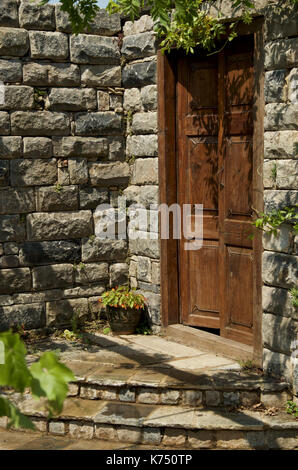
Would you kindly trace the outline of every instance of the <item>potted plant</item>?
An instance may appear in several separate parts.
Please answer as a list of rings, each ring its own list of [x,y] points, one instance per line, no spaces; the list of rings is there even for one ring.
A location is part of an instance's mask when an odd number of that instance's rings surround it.
[[[107,318],[112,332],[113,332],[119,335],[134,334],[137,326],[140,320],[142,310],[145,308],[145,297],[141,294],[137,293],[135,288],[130,289],[128,286],[119,286],[103,293],[102,297],[98,301],[103,303],[103,305],[107,307]]]

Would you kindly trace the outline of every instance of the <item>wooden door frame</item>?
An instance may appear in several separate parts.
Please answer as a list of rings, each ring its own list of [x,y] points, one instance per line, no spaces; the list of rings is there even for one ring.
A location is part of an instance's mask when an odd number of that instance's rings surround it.
[[[175,54],[164,54],[159,49],[157,57],[158,93],[158,117],[159,129],[158,133],[159,151],[159,202],[169,206],[177,202],[177,173],[176,136],[176,84],[177,76]],[[263,138],[264,132],[263,128],[264,114],[264,57],[263,18],[257,18],[249,25],[241,25],[238,30],[238,35],[254,34],[255,47],[254,52],[255,88],[254,115],[254,122],[259,122],[254,128],[253,142],[254,158],[253,191],[253,200],[254,208],[258,211],[263,211]],[[170,227],[170,239],[160,239],[161,299],[162,323],[163,327],[180,323],[178,263],[178,242],[171,237],[171,224]],[[253,280],[254,284],[254,291],[253,295],[254,307],[253,317],[254,321],[254,331],[253,358],[258,365],[262,366],[262,269],[261,261],[262,249],[262,238],[258,233],[253,239],[253,252],[256,257],[254,264]]]

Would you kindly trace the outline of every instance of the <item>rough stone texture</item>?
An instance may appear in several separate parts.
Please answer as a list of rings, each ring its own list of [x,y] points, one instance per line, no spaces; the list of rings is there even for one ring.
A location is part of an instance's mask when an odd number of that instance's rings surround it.
[[[142,109],[141,94],[140,90],[137,88],[132,88],[130,89],[126,89],[124,92],[124,101],[123,106],[125,110],[139,111]]]
[[[146,113],[138,113],[134,114],[133,118],[132,127],[132,131],[136,134],[156,134],[158,129],[157,120],[157,113],[155,112],[150,112]],[[156,154],[155,152],[154,155]]]
[[[277,175],[276,178],[276,182],[277,188],[284,189],[298,189],[298,160],[294,161],[295,160],[283,160],[281,161],[277,161],[276,166],[276,171]]]
[[[97,105],[96,98],[96,94],[95,90],[86,88],[81,90],[79,89],[59,88],[55,88],[50,91],[48,98],[48,104],[47,108],[53,110],[58,111],[62,110],[63,111],[91,111],[96,109]]]
[[[80,201],[80,209],[96,209],[97,206],[108,202],[108,193],[106,190],[94,187],[92,188],[87,187],[89,188],[84,188],[80,190],[80,195],[79,193]]]
[[[52,32],[30,31],[29,33],[30,41],[31,57],[37,59],[43,59],[60,60],[67,59],[69,54],[68,45],[68,40],[67,35],[59,32]]]
[[[292,303],[292,300],[289,291],[286,289],[276,288],[267,286],[263,286],[262,299],[263,307],[263,311],[286,317],[292,316],[293,318],[298,319],[298,313],[295,313],[295,309]]]
[[[19,215],[5,215],[0,217],[0,242],[19,241],[23,240],[25,237],[25,224],[21,222]]]
[[[23,140],[23,154],[24,158],[49,158],[53,156],[52,147],[52,141],[50,138],[42,137],[25,137]]]
[[[97,34],[105,36],[112,36],[116,34],[121,30],[120,15],[117,14],[109,15],[105,9],[99,9],[95,17],[93,22],[91,23],[90,28],[86,28],[85,33],[93,34]],[[57,29],[64,32],[71,33],[72,29],[67,13],[62,11],[60,5],[56,3],[56,19]]]
[[[69,264],[57,264],[59,265],[42,266],[33,268],[32,272],[33,286],[33,290],[41,290],[53,288],[61,288],[71,286],[73,283],[74,270],[73,265]]]
[[[135,161],[132,182],[134,184],[138,184],[142,185],[147,184],[158,184],[158,158],[149,158],[143,159],[139,158]]]
[[[142,15],[139,19],[134,22],[130,21],[126,21],[124,25],[123,30],[124,36],[133,35],[146,32],[147,31],[152,31],[154,24],[153,20],[152,19],[149,15]]]
[[[75,63],[84,64],[88,63],[91,64],[118,64],[120,59],[120,53],[118,45],[118,40],[114,38],[87,35],[83,34],[80,34],[76,36],[72,35],[70,38],[70,53],[71,61]]]
[[[142,157],[151,156],[157,156],[158,152],[158,144],[157,135],[152,134],[150,135],[128,136],[127,139],[127,143],[126,154],[129,156]],[[142,127],[140,123],[139,128]]]
[[[129,88],[137,87],[141,87],[147,85],[156,84],[156,72],[157,66],[155,61],[144,61],[146,62],[141,62],[133,64],[126,65],[123,70],[122,76],[123,86]]]
[[[75,186],[66,186],[61,189],[57,189],[56,187],[44,187],[36,189],[36,207],[37,211],[44,212],[50,211],[69,210],[78,210],[78,188]]]
[[[44,5],[41,9],[39,2],[35,0],[35,2],[30,1],[26,0],[22,0],[20,6],[19,12],[20,24],[21,27],[27,29],[32,29],[36,30],[40,29],[45,30],[55,30],[55,19],[54,12],[55,8],[54,5]]]
[[[22,156],[22,141],[21,137],[17,136],[13,137],[9,136],[5,136],[1,137],[0,135],[0,159],[8,159],[17,158]]]
[[[274,131],[272,132],[265,132],[264,137],[264,157],[268,159],[269,158],[293,158],[297,157],[297,152],[296,148],[295,143],[298,144],[298,131]]]
[[[104,283],[108,280],[109,276],[108,263],[89,263],[82,266],[78,265],[75,269],[75,280],[76,284],[81,284],[100,283],[100,282]]]
[[[110,266],[110,280],[111,286],[116,286],[126,284],[128,280],[128,265],[125,263],[117,263]]]
[[[83,238],[92,234],[91,211],[79,211],[77,212],[65,212],[62,218],[60,213],[33,213],[27,216],[27,231],[29,239],[33,241],[39,241],[46,240]]]
[[[73,241],[60,241],[26,242],[21,245],[19,255],[21,264],[24,266],[31,266],[55,263],[74,263],[80,261],[81,253],[80,241],[71,240]]]
[[[158,98],[157,93],[157,86],[155,85],[150,85],[143,87],[141,90],[141,100],[143,107],[145,111],[152,111],[157,109]]]
[[[16,111],[11,114],[11,122],[12,134],[17,135],[41,136],[62,135],[67,135],[69,132],[69,117],[66,113],[62,113],[46,111],[25,112],[21,111]]]
[[[295,328],[291,318],[284,318],[280,316],[268,313],[263,315],[263,321],[262,325],[263,331],[263,343],[266,348],[286,354],[291,354],[291,344],[297,336],[298,331],[293,328]]]
[[[267,250],[281,252],[290,253],[292,249],[293,241],[293,235],[292,226],[284,224],[280,229],[276,235],[268,233],[263,233],[263,247]]]
[[[97,238],[91,240],[87,239],[83,241],[82,250],[82,261],[85,262],[107,260],[114,260],[125,259],[127,246],[125,240],[115,240],[101,239]]]
[[[55,301],[46,303],[46,322],[47,326],[52,326],[57,325],[62,326],[71,324],[72,317],[73,318],[75,314],[79,320],[88,317],[89,313],[88,301],[84,298],[80,299],[71,299]]]
[[[99,186],[122,185],[126,185],[130,174],[129,171],[129,165],[126,163],[117,162],[108,164],[98,163],[93,163],[89,164],[89,169],[90,181],[92,186]]]
[[[108,87],[121,86],[121,66],[101,65],[81,65],[81,77],[82,83],[88,86]]]
[[[57,64],[29,62],[24,64],[23,69],[23,77],[24,83],[29,85],[44,86],[80,86],[80,73],[78,65],[67,63],[57,63]],[[14,74],[18,72],[17,66],[16,62]],[[0,65],[0,71],[1,69],[1,63]]]
[[[156,40],[155,35],[151,32],[139,33],[141,34],[130,35],[124,38],[122,47],[121,52],[124,57],[129,60],[147,57],[156,54]]]
[[[21,214],[31,212],[35,210],[35,204],[34,193],[32,189],[28,188],[7,188],[3,189],[0,189],[0,214]]]
[[[264,126],[266,130],[281,130],[298,129],[298,111],[297,107],[291,104],[275,103],[270,103],[265,106],[266,117],[265,115]]]
[[[266,284],[271,285],[278,287],[290,288],[296,285],[297,276],[298,272],[297,263],[297,257],[280,253],[264,252],[263,255],[263,279]]]
[[[265,46],[265,68],[268,70],[275,69],[279,69],[296,66],[298,60],[298,48],[297,46],[298,42],[298,38],[292,38],[290,39],[283,39],[276,41],[268,42]]]
[[[76,119],[75,126],[77,136],[78,135],[84,135],[91,136],[121,134],[122,132],[122,118],[117,114],[113,112],[99,112],[93,113],[79,115]]]
[[[281,69],[283,70],[276,70],[265,73],[265,86],[264,90],[265,96],[265,103],[275,102],[273,103],[279,102],[283,102],[287,101],[287,93],[286,82],[287,70]]]
[[[68,160],[69,180],[71,184],[84,184],[88,182],[88,169],[87,162],[85,159],[81,158],[73,158]]]
[[[0,331],[5,331],[11,327],[15,327],[23,325],[26,330],[37,328],[41,328],[45,326],[45,311],[43,303],[32,303],[27,305],[16,305],[4,307],[0,307]]]
[[[12,28],[8,28],[0,27],[0,56],[24,56],[27,52],[29,48],[29,41],[28,32],[24,29]]]
[[[15,292],[28,291],[31,287],[31,279],[30,270],[27,268],[17,268],[15,269],[6,269],[0,270],[0,294],[6,294]]]
[[[0,80],[4,82],[5,83],[11,83],[20,82],[22,79],[22,66],[20,61],[11,59],[11,60],[0,59]]]
[[[109,149],[108,143],[106,138],[96,138],[88,137],[90,138],[67,136],[69,137],[57,138],[53,139],[53,148],[54,156],[63,157],[83,157],[89,160],[97,160],[105,157],[108,155]]]
[[[56,160],[54,159],[47,160],[43,159],[33,159],[35,160],[26,159],[22,160],[16,159],[11,161],[10,166],[11,180],[11,184],[15,186],[31,186],[47,184],[52,184],[56,182],[57,178],[57,169]]]
[[[5,87],[4,94],[4,104],[0,104],[0,109],[6,110],[21,109],[25,110],[34,108],[35,103],[34,102],[34,92],[33,88],[25,86],[15,86],[11,85]]]
[[[16,0],[2,0],[1,4],[0,19],[0,26],[11,27],[17,26],[19,25],[18,18],[18,5]]]

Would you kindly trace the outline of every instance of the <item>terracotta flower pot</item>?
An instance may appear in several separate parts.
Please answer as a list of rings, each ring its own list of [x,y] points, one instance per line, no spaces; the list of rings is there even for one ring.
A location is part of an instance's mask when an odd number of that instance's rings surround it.
[[[107,310],[107,318],[112,332],[118,335],[123,335],[134,334],[136,327],[140,321],[141,313],[141,309],[126,309],[119,307],[111,307],[109,306]]]

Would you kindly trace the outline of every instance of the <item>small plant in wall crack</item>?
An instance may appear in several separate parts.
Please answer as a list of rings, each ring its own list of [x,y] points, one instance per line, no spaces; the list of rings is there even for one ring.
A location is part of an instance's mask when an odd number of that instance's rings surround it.
[[[287,413],[292,415],[296,418],[298,418],[298,406],[293,401],[289,400],[286,404],[286,411]]]
[[[298,232],[298,204],[293,207],[287,207],[280,209],[275,209],[271,211],[266,213],[254,211],[257,212],[258,217],[253,223],[257,228],[267,233],[273,233],[276,237],[278,233],[277,230],[280,229],[281,225],[285,223],[291,225],[294,233],[297,234]]]
[[[292,301],[292,305],[296,308],[298,309],[298,288],[294,287],[291,289],[290,290],[290,294]]]

